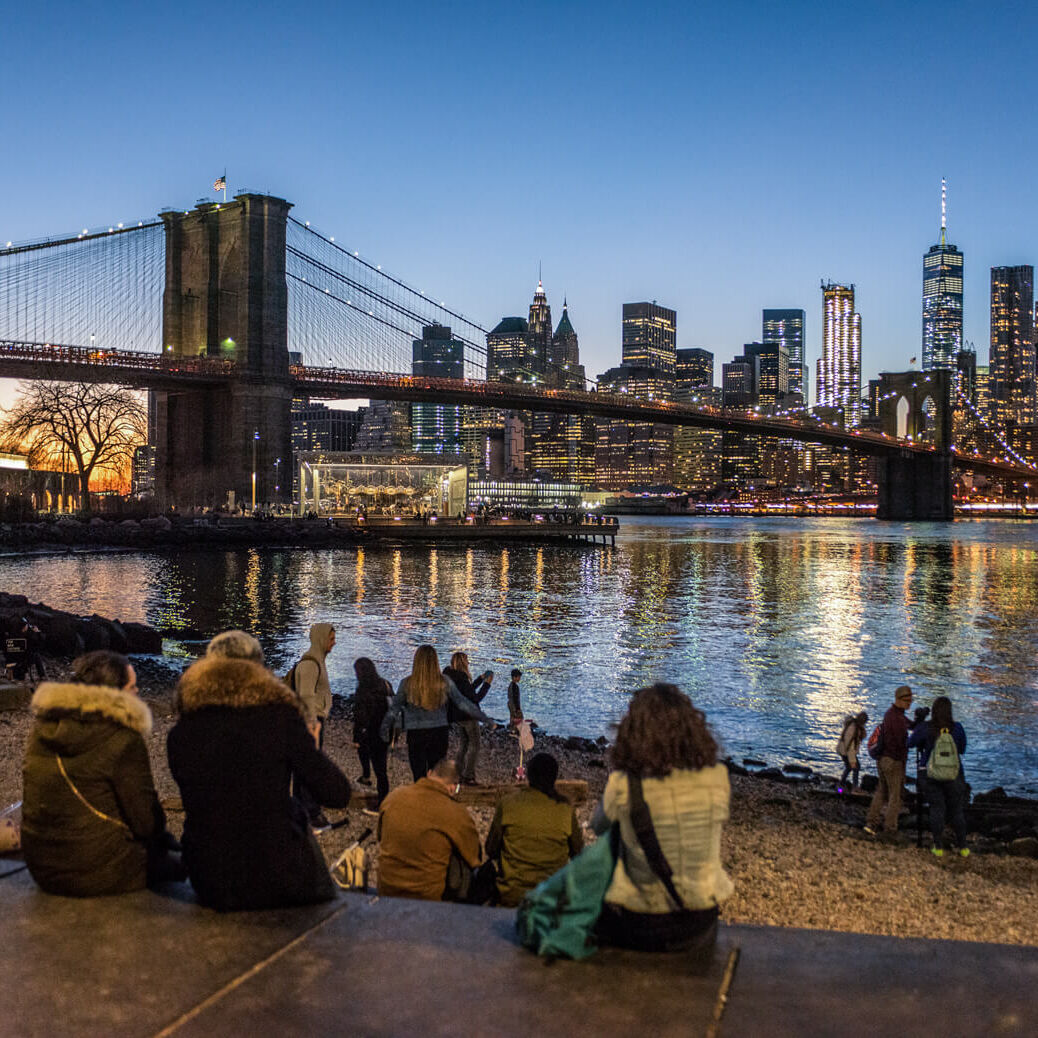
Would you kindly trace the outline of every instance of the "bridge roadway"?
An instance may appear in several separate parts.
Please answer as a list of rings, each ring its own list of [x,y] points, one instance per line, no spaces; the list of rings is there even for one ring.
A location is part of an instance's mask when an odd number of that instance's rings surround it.
[[[373,398],[415,403],[434,403],[573,414],[756,434],[844,448],[879,457],[935,454],[933,445],[898,440],[883,433],[845,429],[818,421],[809,415],[802,419],[782,418],[727,408],[699,407],[668,401],[634,398],[619,394],[533,387],[528,385],[290,365],[288,372],[294,394],[320,399]],[[187,357],[136,351],[96,349],[75,346],[0,340],[0,378],[111,383],[132,387],[169,390],[218,385],[251,378],[232,361],[210,356]],[[955,453],[956,466],[988,475],[1022,481],[1038,480],[1038,469],[990,458]],[[267,382],[270,376],[254,376]]]

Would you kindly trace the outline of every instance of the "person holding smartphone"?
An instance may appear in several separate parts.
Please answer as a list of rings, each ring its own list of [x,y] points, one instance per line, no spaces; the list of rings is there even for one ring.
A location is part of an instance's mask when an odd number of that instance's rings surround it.
[[[479,722],[471,718],[461,716],[459,712],[449,707],[450,720],[458,726],[461,739],[457,760],[458,771],[463,785],[477,785],[475,771],[480,749],[480,739]],[[452,654],[450,666],[444,669],[444,674],[451,679],[464,697],[477,706],[488,694],[493,677],[493,671],[486,670],[474,680],[471,675],[468,654],[459,651]]]

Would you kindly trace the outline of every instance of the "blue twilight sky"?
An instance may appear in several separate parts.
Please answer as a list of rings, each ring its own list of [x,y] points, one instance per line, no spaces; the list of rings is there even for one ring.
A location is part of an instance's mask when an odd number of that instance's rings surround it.
[[[0,28],[3,75],[0,91],[0,238],[16,240],[143,217],[212,194],[212,180],[227,168],[230,190],[268,190],[295,202],[295,214],[485,325],[527,311],[540,263],[556,322],[566,294],[589,376],[619,362],[621,303],[651,298],[678,310],[678,345],[711,348],[718,366],[759,335],[762,306],[806,309],[812,394],[821,336],[821,278],[854,282],[862,318],[864,379],[921,355],[921,256],[938,237],[940,178],[949,181],[949,239],[965,251],[966,335],[987,358],[989,266],[1038,260],[1038,227],[1031,194],[1038,162],[1038,136],[1033,131],[1038,7],[1025,3],[541,3],[384,3],[240,4],[40,3],[5,6]]]

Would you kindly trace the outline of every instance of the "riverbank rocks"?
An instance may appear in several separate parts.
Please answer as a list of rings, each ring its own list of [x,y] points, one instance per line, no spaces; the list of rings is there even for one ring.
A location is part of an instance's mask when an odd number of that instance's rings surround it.
[[[1011,855],[1023,857],[1038,858],[1038,838],[1032,837],[1023,837],[1011,841],[1008,846],[1008,850]]]
[[[31,604],[24,595],[0,593],[0,627],[4,632],[15,630],[23,617],[40,630],[43,641],[41,652],[44,656],[70,658],[87,651],[106,649],[122,653],[156,655],[162,653],[162,638],[158,631],[142,623],[124,623],[94,614],[88,617],[80,617],[40,604]]]

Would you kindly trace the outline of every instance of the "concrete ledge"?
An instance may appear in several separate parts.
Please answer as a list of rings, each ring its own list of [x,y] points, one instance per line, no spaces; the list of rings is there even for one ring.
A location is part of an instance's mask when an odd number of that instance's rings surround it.
[[[1038,1033],[1038,954],[1031,948],[738,926],[724,927],[713,963],[706,975],[694,975],[681,955],[644,955],[605,948],[587,962],[546,964],[517,946],[513,912],[350,895],[324,906],[289,911],[220,915],[193,904],[188,887],[170,887],[170,897],[149,892],[87,901],[48,897],[22,872],[0,878],[0,909],[5,921],[0,963],[7,994],[5,1033],[24,1035],[299,1035],[501,1035],[688,1036],[708,1033],[730,951],[738,947],[740,957],[718,1034],[725,1036],[843,1035],[867,1033],[917,1033],[933,1025],[944,1035],[1030,1035]]]

